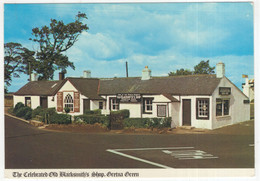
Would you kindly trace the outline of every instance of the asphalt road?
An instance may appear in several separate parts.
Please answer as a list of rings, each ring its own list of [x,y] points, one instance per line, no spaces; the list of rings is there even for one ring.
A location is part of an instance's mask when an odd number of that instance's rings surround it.
[[[170,135],[164,134],[158,135],[135,135],[104,133],[95,134],[62,132],[57,132],[41,130],[17,119],[5,116],[5,169],[24,168],[159,168],[163,166],[173,168],[254,168],[254,135],[235,135],[213,134],[182,134]]]

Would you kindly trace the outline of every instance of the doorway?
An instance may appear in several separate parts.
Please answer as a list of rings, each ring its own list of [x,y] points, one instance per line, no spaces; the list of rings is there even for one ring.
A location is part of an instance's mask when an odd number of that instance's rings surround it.
[[[182,111],[183,125],[187,126],[191,126],[191,99],[183,99],[182,102],[183,100],[183,104],[182,108],[183,108],[182,110],[184,111]]]

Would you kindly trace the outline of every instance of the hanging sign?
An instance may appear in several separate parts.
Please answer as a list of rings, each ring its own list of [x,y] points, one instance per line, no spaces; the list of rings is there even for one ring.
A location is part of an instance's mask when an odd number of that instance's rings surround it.
[[[219,87],[219,95],[230,95],[231,93],[231,87]]]
[[[117,94],[116,97],[116,98],[120,100],[120,102],[131,102],[129,103],[136,102],[140,102],[141,100],[141,96],[140,94],[124,93],[119,93],[121,94]]]

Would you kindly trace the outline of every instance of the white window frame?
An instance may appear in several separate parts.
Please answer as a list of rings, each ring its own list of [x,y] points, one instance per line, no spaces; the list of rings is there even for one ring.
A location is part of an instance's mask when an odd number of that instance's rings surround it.
[[[228,98],[216,98],[216,113],[216,117],[219,117],[230,116],[230,99]],[[217,99],[221,100],[222,109],[221,110],[221,115],[217,115],[217,103],[218,105],[219,101],[217,101]],[[224,104],[225,106],[225,101],[228,101],[228,113],[229,114],[225,115],[225,111],[224,108],[225,110]]]
[[[111,105],[111,109],[112,111],[116,111],[119,110],[119,101],[115,98],[111,98],[111,103],[110,101]],[[115,107],[115,108],[114,109],[114,107]]]
[[[69,93],[67,93],[64,98],[63,105],[64,103],[64,108],[69,107],[70,108],[70,112],[74,112],[74,100],[73,96]],[[70,97],[72,98],[68,99],[66,98],[70,96]]]
[[[143,98],[144,106],[144,111],[142,112],[146,113],[150,113],[149,114],[153,112],[153,98]]]
[[[197,98],[196,101],[197,102],[196,109],[197,107],[196,118],[199,119],[209,119],[210,113],[210,99],[208,98]]]

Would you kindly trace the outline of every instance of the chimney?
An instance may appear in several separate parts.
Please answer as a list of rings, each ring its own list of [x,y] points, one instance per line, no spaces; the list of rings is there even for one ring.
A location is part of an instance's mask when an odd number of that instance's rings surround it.
[[[83,71],[83,78],[91,78],[91,71],[90,70],[87,70]]]
[[[149,67],[147,66],[144,67],[146,68],[142,70],[142,76],[141,80],[149,80],[151,77],[151,70],[147,68]]]
[[[31,81],[37,81],[38,80],[37,73],[32,73],[31,76]]]
[[[59,72],[59,80],[64,80],[65,75],[64,72]]]
[[[250,98],[250,88],[248,76],[246,76],[248,75],[244,76],[245,80],[245,85],[243,87],[243,92],[246,96]]]
[[[225,75],[225,64],[221,62],[219,62],[218,64],[217,62],[216,69],[216,77],[219,78],[223,78]]]

